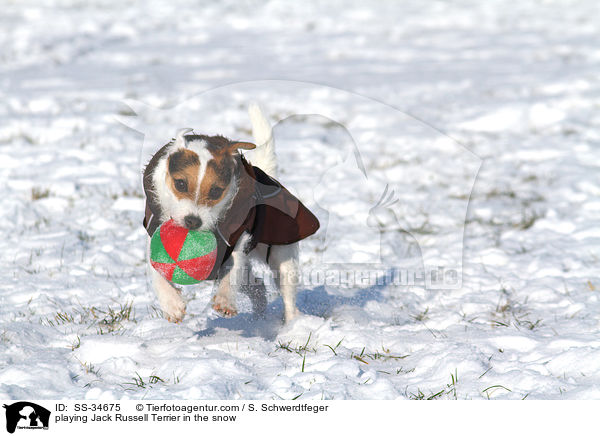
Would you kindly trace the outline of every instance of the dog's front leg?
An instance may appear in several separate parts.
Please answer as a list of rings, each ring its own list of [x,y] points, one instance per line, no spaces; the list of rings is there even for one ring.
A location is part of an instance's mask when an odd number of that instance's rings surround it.
[[[181,292],[177,289],[167,280],[151,266],[149,261],[147,265],[149,271],[151,271],[152,285],[157,296],[164,316],[168,321],[176,323],[182,321],[185,314],[186,305],[181,295]],[[148,238],[147,243],[147,252],[150,253],[151,238]]]
[[[154,269],[152,269],[152,275],[153,285],[159,301],[160,306],[166,319],[171,322],[179,322],[184,318],[186,306],[182,298],[180,291],[172,286],[170,282],[168,281]]]

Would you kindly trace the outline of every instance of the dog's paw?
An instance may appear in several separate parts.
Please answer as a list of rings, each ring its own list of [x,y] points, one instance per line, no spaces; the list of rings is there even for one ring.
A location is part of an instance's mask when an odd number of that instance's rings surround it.
[[[228,298],[222,296],[217,294],[213,297],[212,302],[212,307],[220,316],[228,318],[232,317],[237,315],[237,310],[234,304],[232,304]]]
[[[172,294],[168,297],[160,300],[160,304],[163,311],[164,317],[170,322],[177,323],[181,322],[185,315],[186,311],[186,305],[185,303],[179,294]]]

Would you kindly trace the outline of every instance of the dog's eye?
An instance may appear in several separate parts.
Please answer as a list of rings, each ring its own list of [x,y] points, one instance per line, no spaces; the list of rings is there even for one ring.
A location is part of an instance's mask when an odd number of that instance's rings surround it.
[[[208,194],[209,198],[212,199],[218,199],[221,195],[224,189],[217,186],[212,186]]]
[[[184,193],[188,191],[188,188],[186,180],[182,179],[176,179],[174,183],[176,189],[180,192]]]

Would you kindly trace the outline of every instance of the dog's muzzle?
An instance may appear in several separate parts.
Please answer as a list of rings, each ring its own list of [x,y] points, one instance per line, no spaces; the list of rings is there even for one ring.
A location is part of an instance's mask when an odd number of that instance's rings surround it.
[[[198,216],[192,215],[186,215],[184,219],[184,226],[190,230],[194,230],[198,228],[202,225],[202,221]]]

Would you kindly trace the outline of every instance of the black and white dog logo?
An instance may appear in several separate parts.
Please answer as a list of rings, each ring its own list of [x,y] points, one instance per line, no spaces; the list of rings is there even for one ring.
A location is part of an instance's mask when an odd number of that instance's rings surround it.
[[[6,409],[6,428],[9,433],[14,433],[17,428],[22,429],[48,429],[50,416],[51,412],[48,410],[34,403],[24,401],[2,406]]]

